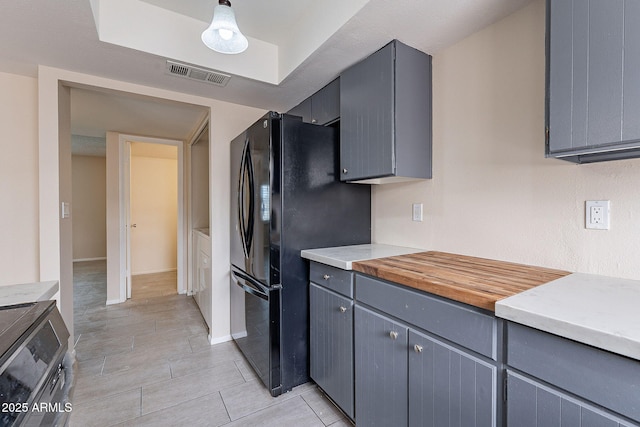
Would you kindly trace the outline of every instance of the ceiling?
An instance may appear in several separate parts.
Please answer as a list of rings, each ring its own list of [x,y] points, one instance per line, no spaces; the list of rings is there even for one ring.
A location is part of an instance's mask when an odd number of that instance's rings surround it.
[[[1,2],[0,49],[0,71],[36,77],[38,64],[266,109],[286,111],[339,75],[341,71],[372,53],[394,38],[427,53],[433,54],[525,6],[532,0],[381,0],[324,1],[298,0],[231,0],[240,28],[255,46],[266,46],[264,52],[280,52],[277,84],[249,77],[257,68],[240,55],[223,56],[200,46],[199,39],[193,44],[176,43],[180,52],[197,49],[196,59],[203,51],[216,65],[190,62],[227,73],[229,69],[237,70],[224,88],[165,74],[166,59],[181,59],[129,47],[126,40],[102,41],[95,24],[99,21],[102,32],[108,29],[107,16],[120,16],[107,6],[117,4],[126,11],[134,7],[146,11],[153,7],[153,15],[183,23],[194,23],[193,31],[201,32],[208,25],[216,0],[21,0]],[[203,118],[203,110],[198,107],[119,93],[94,92],[75,88],[72,92],[72,133],[89,137],[104,136],[105,130],[117,130],[128,133],[179,139],[187,139]],[[165,25],[156,35],[147,33],[141,18],[135,25],[125,20],[114,27],[123,38],[162,38],[172,34],[173,25]],[[319,29],[312,31],[298,23],[311,19]],[[303,46],[293,46],[291,40],[304,41]],[[298,51],[290,55],[286,47]]]
[[[309,10],[316,0],[279,0],[259,1],[233,0],[232,6],[242,32],[247,36],[264,40],[277,45],[282,44],[290,35],[291,22],[294,22],[304,15],[306,10]],[[147,3],[196,19],[204,23],[202,30],[211,22],[213,15],[213,10],[217,2],[210,0],[191,0],[187,1],[165,0],[141,0]]]

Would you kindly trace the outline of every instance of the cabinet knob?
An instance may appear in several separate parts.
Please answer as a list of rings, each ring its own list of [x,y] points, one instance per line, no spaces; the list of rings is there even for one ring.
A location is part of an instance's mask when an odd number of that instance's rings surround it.
[[[394,340],[396,340],[398,337],[398,333],[395,331],[391,331],[389,334],[390,338]]]
[[[345,313],[347,310],[347,308],[343,306],[340,306],[339,309],[341,313]]]
[[[323,279],[326,280],[330,279],[331,276],[326,274],[324,276],[323,274]]]
[[[348,173],[348,169],[344,168],[343,169],[343,174],[347,174]]]
[[[415,352],[420,353],[423,351],[423,347],[421,345],[415,344],[414,347]]]
[[[311,122],[313,124],[317,123],[317,119],[312,119]]]

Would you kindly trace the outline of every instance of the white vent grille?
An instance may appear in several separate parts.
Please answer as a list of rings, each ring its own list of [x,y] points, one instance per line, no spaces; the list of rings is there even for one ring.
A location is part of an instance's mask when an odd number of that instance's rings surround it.
[[[231,76],[212,70],[203,68],[195,67],[191,65],[175,62],[176,61],[167,60],[166,67],[166,74],[168,74],[206,83],[224,87],[226,86],[231,77]]]

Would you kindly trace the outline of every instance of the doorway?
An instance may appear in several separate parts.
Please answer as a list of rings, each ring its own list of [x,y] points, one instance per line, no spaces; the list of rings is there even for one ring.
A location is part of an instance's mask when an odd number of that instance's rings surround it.
[[[122,247],[120,253],[123,258],[120,280],[120,302],[130,298],[156,296],[186,292],[185,282],[186,270],[186,253],[184,171],[183,141],[126,135],[118,135],[121,147],[120,172],[121,193],[120,228],[123,235],[121,241]]]
[[[130,201],[129,205],[130,233],[129,246],[131,279],[127,297],[134,299],[141,299],[177,294],[178,238],[178,211],[179,207],[178,190],[178,150],[176,145],[142,142],[131,142],[130,159]]]

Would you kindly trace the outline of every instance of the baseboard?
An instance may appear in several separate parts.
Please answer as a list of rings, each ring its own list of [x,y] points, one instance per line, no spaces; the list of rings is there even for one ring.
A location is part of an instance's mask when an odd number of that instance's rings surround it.
[[[177,268],[172,268],[168,269],[153,270],[137,272],[132,272],[132,276],[141,275],[152,274],[161,273],[172,272],[177,271]]]
[[[210,335],[208,335],[208,339],[210,344],[213,345],[225,342],[231,341],[232,338],[231,335],[224,336],[220,337],[215,337],[215,338]]]
[[[100,261],[107,260],[107,258],[105,257],[97,257],[93,258],[85,258],[73,259],[73,262],[79,262],[96,261]]]
[[[111,305],[123,303],[127,300],[114,299],[112,300],[108,300],[106,301],[106,305]]]

